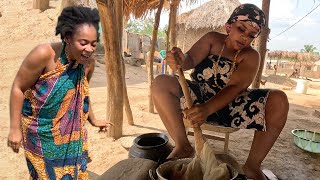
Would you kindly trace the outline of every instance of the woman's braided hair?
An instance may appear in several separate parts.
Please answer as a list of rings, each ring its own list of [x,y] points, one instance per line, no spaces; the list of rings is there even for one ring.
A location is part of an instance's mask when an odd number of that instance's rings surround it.
[[[67,37],[72,37],[74,34],[77,27],[78,26],[83,24],[87,24],[92,25],[96,28],[97,32],[97,41],[99,41],[99,22],[100,20],[98,11],[95,7],[94,9],[88,7],[78,6],[71,6],[63,9],[60,16],[58,18],[58,22],[56,28],[56,35],[60,34],[62,40],[64,40],[66,36]]]

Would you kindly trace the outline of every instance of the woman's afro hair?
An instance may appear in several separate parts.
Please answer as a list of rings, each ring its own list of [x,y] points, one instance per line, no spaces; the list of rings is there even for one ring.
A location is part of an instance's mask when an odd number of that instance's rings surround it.
[[[67,37],[72,37],[74,34],[77,27],[78,26],[83,24],[87,24],[92,25],[96,28],[98,37],[97,38],[98,42],[99,40],[99,22],[100,20],[98,11],[95,7],[94,9],[88,7],[78,6],[71,6],[63,9],[63,10],[58,18],[58,20],[56,28],[56,35],[60,34],[62,40],[64,40],[66,36]]]

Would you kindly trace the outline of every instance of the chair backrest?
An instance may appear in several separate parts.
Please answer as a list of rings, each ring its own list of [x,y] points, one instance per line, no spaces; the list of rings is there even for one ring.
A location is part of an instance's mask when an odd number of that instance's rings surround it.
[[[160,50],[159,52],[163,60],[164,59],[166,58],[166,50]]]

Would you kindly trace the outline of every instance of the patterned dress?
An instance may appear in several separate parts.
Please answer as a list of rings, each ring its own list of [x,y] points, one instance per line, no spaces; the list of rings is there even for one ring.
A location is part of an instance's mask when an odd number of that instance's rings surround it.
[[[247,90],[238,95],[238,97],[226,106],[217,112],[211,115],[207,119],[207,123],[216,123],[228,127],[234,127],[246,129],[253,129],[261,131],[266,131],[265,120],[265,106],[270,90],[268,89],[247,89]],[[219,92],[223,88],[225,87],[230,80],[233,70],[233,61],[223,57],[222,56],[218,62],[218,55],[210,55],[195,67],[191,75],[191,81],[187,80],[188,87],[194,104],[200,104],[204,103]],[[180,98],[181,108],[183,109],[187,107],[183,93],[181,88],[180,93]],[[238,67],[235,64],[235,69]]]
[[[68,63],[64,50],[65,46],[63,46],[63,51],[61,52],[60,59],[55,70],[43,74],[32,88],[28,89],[25,93],[25,98],[23,103],[22,116],[22,120],[23,142],[28,168],[32,179],[88,179],[88,174],[86,170],[87,166],[88,153],[87,148],[87,133],[84,124],[88,117],[89,109],[88,83],[85,77],[84,69],[84,65],[76,65],[74,62]]]

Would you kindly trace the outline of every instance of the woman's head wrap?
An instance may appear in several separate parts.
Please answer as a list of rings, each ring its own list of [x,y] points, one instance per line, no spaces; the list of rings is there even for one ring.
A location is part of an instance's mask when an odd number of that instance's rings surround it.
[[[226,25],[226,29],[227,33],[229,33],[231,29],[231,24],[237,21],[246,21],[248,22],[260,32],[262,28],[264,28],[266,24],[266,20],[264,12],[259,8],[253,4],[243,4],[239,6],[233,11],[233,12],[225,25]]]

